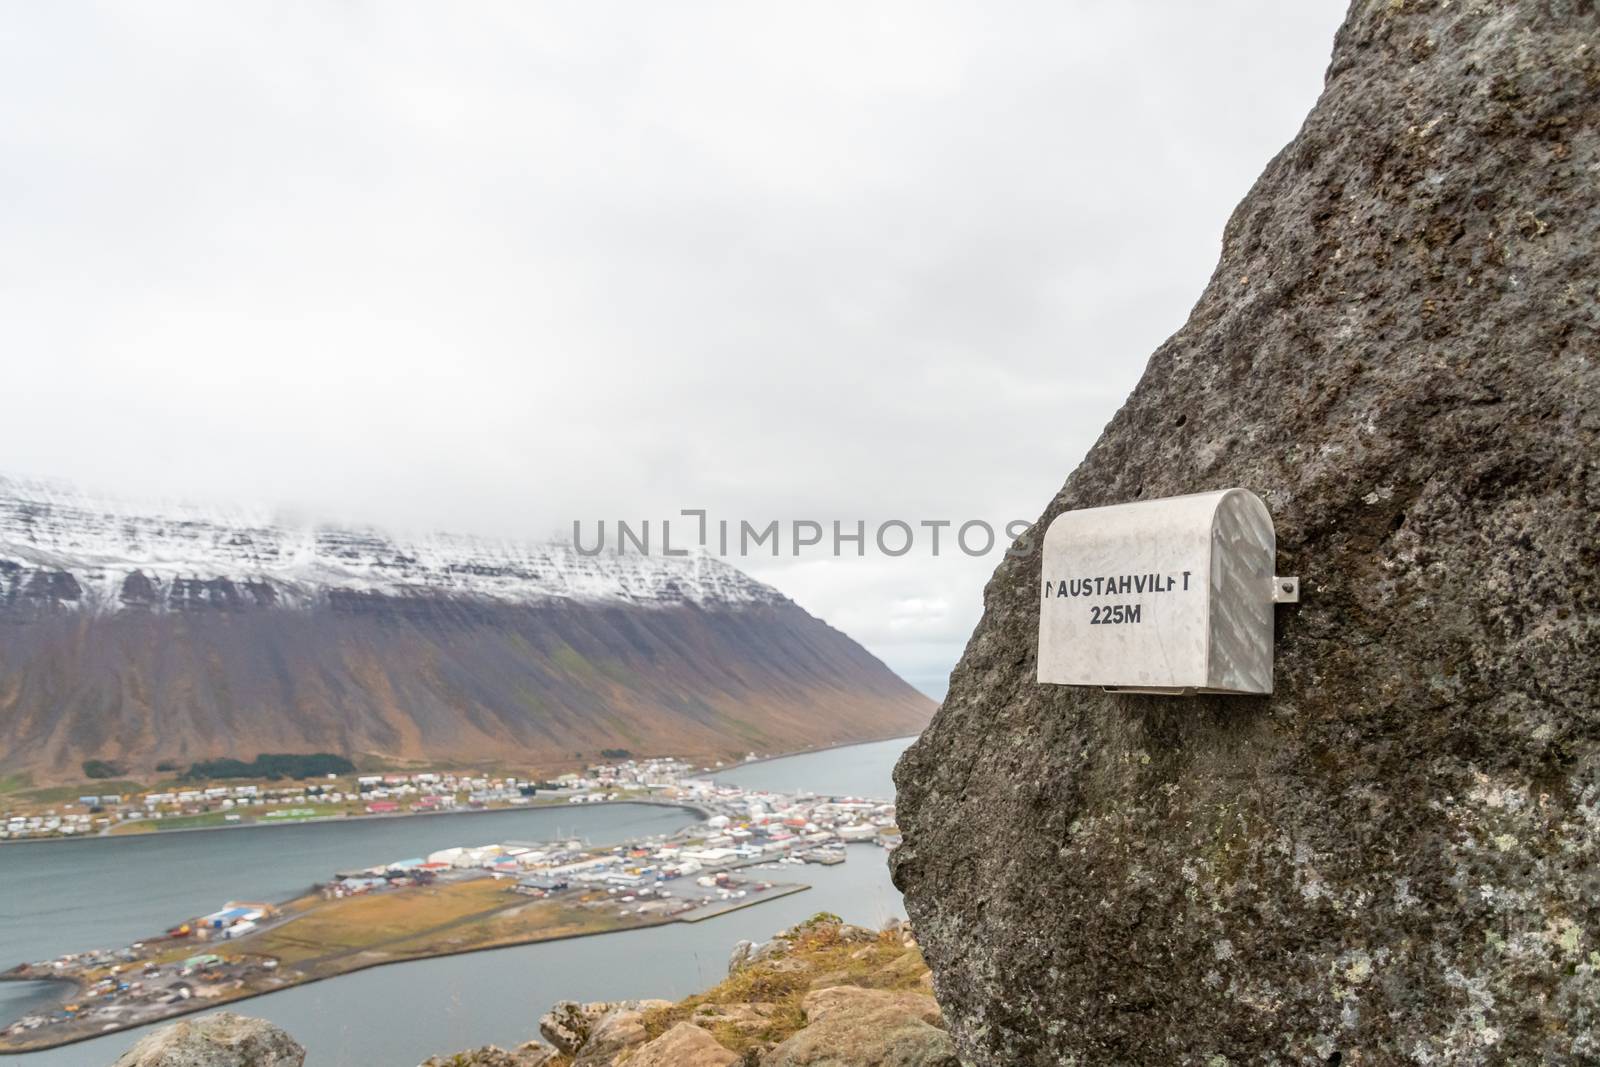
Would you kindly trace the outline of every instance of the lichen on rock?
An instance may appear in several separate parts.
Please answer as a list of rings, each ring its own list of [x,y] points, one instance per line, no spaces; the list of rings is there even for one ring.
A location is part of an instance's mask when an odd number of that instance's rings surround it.
[[[765,1054],[760,1061],[761,1067],[958,1067],[953,1042],[943,1028],[939,1007],[930,995],[904,991],[896,992],[852,986],[830,986],[809,993],[802,1002],[806,1025]]]
[[[166,1025],[146,1035],[116,1060],[113,1067],[303,1067],[306,1051],[283,1030],[266,1021],[229,1012],[216,1012]]]
[[[1356,0],[1337,36],[1323,94],[1296,139],[1273,160],[1226,226],[1221,262],[1185,326],[1156,351],[1135,391],[1033,528],[1032,555],[1003,561],[985,590],[985,609],[938,716],[896,769],[903,845],[891,859],[960,1054],[976,1065],[1065,1064],[1579,1063],[1600,1060],[1600,446],[1600,9],[1585,0],[1508,0],[1500,3]],[[1280,573],[1302,576],[1302,604],[1279,610],[1273,696],[1158,698],[1036,683],[1038,535],[1060,511],[1238,485],[1261,493],[1276,518]]]
[[[560,1054],[550,1047],[537,1042],[528,1042],[508,1051],[492,1045],[453,1054],[434,1056],[423,1062],[419,1067],[564,1067],[564,1062],[559,1059]]]
[[[708,1031],[685,1021],[673,1027],[664,1034],[639,1047],[617,1061],[619,1067],[732,1067],[740,1062],[742,1057],[722,1046]]]

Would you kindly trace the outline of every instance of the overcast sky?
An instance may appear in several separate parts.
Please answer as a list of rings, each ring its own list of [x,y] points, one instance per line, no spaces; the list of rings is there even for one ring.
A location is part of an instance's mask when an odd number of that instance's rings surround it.
[[[1315,101],[1343,5],[1332,1],[849,4],[683,3],[51,3],[9,6],[0,40],[0,472],[63,479],[100,492],[270,505],[291,516],[533,539],[601,518],[658,519],[695,506],[735,520],[1035,519],[1135,383],[1151,350],[1181,324],[1214,265],[1225,217]],[[866,645],[936,697],[977,618],[982,584],[998,560],[916,552],[901,558],[733,559]]]

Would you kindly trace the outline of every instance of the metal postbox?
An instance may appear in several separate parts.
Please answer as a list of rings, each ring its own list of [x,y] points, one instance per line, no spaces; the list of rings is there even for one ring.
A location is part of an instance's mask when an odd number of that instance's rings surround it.
[[[1038,662],[1038,682],[1102,687],[1109,690],[1179,695],[1272,693],[1274,603],[1298,601],[1298,579],[1275,576],[1276,544],[1272,520],[1262,500],[1249,490],[1234,489],[1066,512],[1052,520],[1043,543]]]

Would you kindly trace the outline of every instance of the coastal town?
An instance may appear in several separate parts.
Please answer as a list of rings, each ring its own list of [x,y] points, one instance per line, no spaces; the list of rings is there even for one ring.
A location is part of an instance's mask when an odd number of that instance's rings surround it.
[[[477,811],[623,799],[641,799],[680,791],[679,782],[691,768],[677,760],[622,761],[547,779],[457,770],[424,770],[378,773],[331,773],[297,781],[267,780],[207,783],[172,780],[147,789],[132,782],[110,782],[100,787],[57,787],[0,794],[0,841],[85,837],[293,822],[316,819]]]
[[[172,927],[132,944],[19,964],[0,974],[3,980],[61,982],[66,995],[56,1007],[11,1021],[0,1030],[0,1053],[51,1047],[383,963],[676,922],[696,922],[807,888],[798,878],[807,866],[845,863],[850,845],[892,848],[898,841],[893,805],[877,799],[747,790],[717,782],[680,760],[661,759],[597,765],[549,783],[556,802],[574,804],[630,800],[674,804],[698,813],[700,821],[674,833],[594,847],[580,840],[498,842],[456,846],[337,871],[288,902],[222,901],[208,914],[175,917]],[[402,810],[436,810],[453,798],[504,804],[530,798],[514,780],[422,772],[409,775],[364,776],[355,786],[374,816]]]

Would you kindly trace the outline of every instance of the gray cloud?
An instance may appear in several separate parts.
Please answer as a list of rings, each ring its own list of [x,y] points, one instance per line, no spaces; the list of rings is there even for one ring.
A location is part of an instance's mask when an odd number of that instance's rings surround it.
[[[12,10],[0,45],[0,328],[4,354],[3,468],[128,493],[270,503],[326,518],[503,535],[544,535],[579,518],[649,517],[697,506],[748,518],[1033,518],[1132,387],[1150,350],[1179,325],[1212,267],[1225,215],[1314,101],[1342,5],[1329,2],[810,5],[40,4]],[[915,555],[899,560],[747,561],[748,567],[856,637],[936,694],[977,615],[989,563]]]

